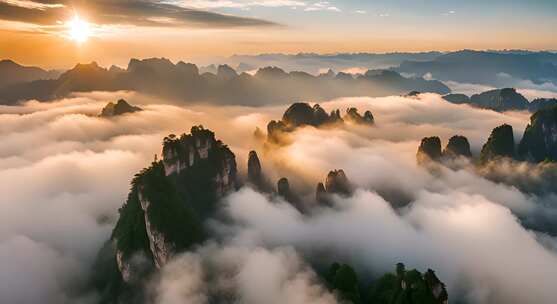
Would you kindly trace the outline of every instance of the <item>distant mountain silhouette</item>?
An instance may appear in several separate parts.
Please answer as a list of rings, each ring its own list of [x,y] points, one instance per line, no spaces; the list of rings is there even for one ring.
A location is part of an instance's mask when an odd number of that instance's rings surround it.
[[[242,71],[253,70],[271,65],[278,66],[287,71],[303,71],[309,73],[316,74],[324,68],[330,68],[336,71],[341,71],[354,68],[373,69],[394,67],[399,65],[404,61],[431,61],[444,53],[431,51],[433,52],[407,53],[402,52],[388,53],[347,53],[325,54],[306,53],[292,54],[270,54],[248,55],[235,55],[221,60],[225,63],[231,66],[238,66],[238,70]]]
[[[395,71],[422,76],[430,73],[433,78],[445,81],[453,81],[478,84],[488,84],[496,87],[515,86],[517,81],[528,80],[536,84],[551,82],[557,85],[557,53],[545,52],[504,52],[463,50],[442,55],[430,61],[404,61]]]
[[[504,88],[502,89],[496,89],[472,95],[471,98],[463,94],[448,94],[442,97],[446,100],[452,103],[459,104],[469,104],[476,107],[502,112],[507,111],[529,111],[533,113],[539,110],[557,105],[557,99],[545,99],[539,98],[529,102],[523,95],[519,93],[513,88]]]
[[[55,71],[47,71],[37,67],[33,67],[23,66],[18,64],[11,60],[0,60],[0,87],[4,87],[6,86],[24,82],[28,82],[41,79],[48,79],[57,78],[59,75],[59,73]]]
[[[54,80],[38,80],[27,83],[13,85],[0,89],[0,104],[13,104],[22,100],[34,99],[46,101],[65,96],[73,92],[82,92],[98,90],[110,91],[121,90],[134,90],[142,93],[189,102],[210,102],[218,104],[260,105],[278,103],[288,103],[295,100],[322,100],[345,96],[384,96],[416,90],[422,92],[449,93],[449,88],[439,81],[426,80],[422,78],[406,78],[394,71],[382,70],[370,70],[363,75],[352,77],[331,72],[317,76],[302,72],[288,72],[276,67],[260,68],[254,76],[244,73],[239,74],[233,69],[226,65],[219,66],[216,73],[200,73],[197,65],[181,62],[175,64],[164,58],[153,58],[141,60],[132,59],[125,70],[114,67],[106,70],[95,63],[77,65]]]

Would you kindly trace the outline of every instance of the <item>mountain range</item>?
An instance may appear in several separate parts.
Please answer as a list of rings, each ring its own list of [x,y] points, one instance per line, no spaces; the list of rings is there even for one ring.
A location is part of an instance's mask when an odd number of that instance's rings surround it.
[[[463,50],[455,52],[443,54],[432,60],[426,61],[406,60],[393,70],[400,72],[420,76],[428,75],[433,78],[443,81],[453,81],[467,83],[488,85],[496,87],[515,86],[523,80],[535,84],[551,83],[557,86],[557,53],[547,52],[505,52],[483,51]]]
[[[143,60],[132,59],[125,70],[114,66],[107,70],[94,62],[89,64],[79,64],[56,79],[32,81],[14,84],[0,89],[0,104],[13,104],[23,100],[35,99],[45,101],[66,96],[74,92],[79,92],[100,90],[105,91],[130,90],[181,101],[192,102],[208,102],[219,104],[257,105],[279,103],[288,103],[294,100],[323,100],[344,96],[381,96],[401,94],[413,90],[443,94],[449,93],[450,89],[439,81],[404,77],[396,72],[388,70],[370,70],[363,74],[354,76],[350,74],[330,72],[316,76],[303,72],[288,72],[276,67],[261,68],[253,75],[246,73],[239,74],[229,66],[223,65],[218,67],[216,74],[206,73],[200,74],[198,67],[194,64],[181,62],[174,64],[168,59],[151,58]]]
[[[513,111],[528,111],[534,113],[539,110],[557,105],[557,98],[537,98],[530,102],[514,88],[504,88],[502,89],[498,89],[490,90],[470,96],[463,94],[456,93],[443,96],[444,99],[452,103],[459,104],[468,104],[475,107],[493,110],[498,112]]]
[[[39,80],[52,79],[57,78],[61,73],[53,70],[49,71],[36,67],[32,67],[24,66],[18,64],[11,60],[0,60],[0,88],[14,84]]]

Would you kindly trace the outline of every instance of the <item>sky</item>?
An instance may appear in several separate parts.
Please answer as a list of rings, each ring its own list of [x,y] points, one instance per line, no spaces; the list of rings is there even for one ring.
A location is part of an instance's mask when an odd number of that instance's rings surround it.
[[[0,0],[0,58],[9,58],[21,63],[52,68],[68,68],[79,62],[96,61],[104,65],[117,64],[125,66],[131,57],[165,57],[175,60],[183,60],[240,54],[313,52],[317,53],[419,51],[437,50],[444,51],[463,49],[511,49],[556,50],[557,46],[554,30],[557,26],[557,2],[549,0],[521,1],[489,1],[415,0],[373,1],[245,0]]]

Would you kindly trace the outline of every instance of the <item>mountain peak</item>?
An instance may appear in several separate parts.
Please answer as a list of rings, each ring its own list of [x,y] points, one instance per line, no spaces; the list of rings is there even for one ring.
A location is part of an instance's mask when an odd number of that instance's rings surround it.
[[[124,114],[142,111],[142,109],[138,107],[130,105],[128,102],[123,99],[119,99],[116,104],[109,102],[102,110],[100,116],[103,117],[110,117],[124,115]]]
[[[512,125],[504,124],[493,129],[487,141],[482,148],[480,156],[480,161],[483,163],[499,158],[505,157],[512,158],[515,156],[515,145]]]

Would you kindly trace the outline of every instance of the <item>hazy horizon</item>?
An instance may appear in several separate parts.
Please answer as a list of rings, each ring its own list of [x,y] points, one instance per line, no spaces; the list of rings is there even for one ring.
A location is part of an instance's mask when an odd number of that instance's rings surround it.
[[[311,52],[321,53],[352,52],[426,51],[431,50],[448,51],[462,49],[510,49],[555,50],[557,46],[553,31],[557,26],[557,4],[553,1],[537,1],[527,4],[520,1],[470,1],[464,2],[431,0],[420,4],[410,0],[362,2],[358,1],[316,1],[294,0],[230,1],[220,0],[170,1],[148,0],[120,1],[76,1],[2,0],[0,4],[0,43],[11,47],[0,49],[0,58],[9,58],[28,64],[56,68],[67,67],[73,62],[97,61],[101,63],[120,63],[130,57],[165,57],[175,60],[214,56],[229,56],[233,54],[286,53]],[[72,27],[73,23],[79,25],[87,37],[78,38]]]

